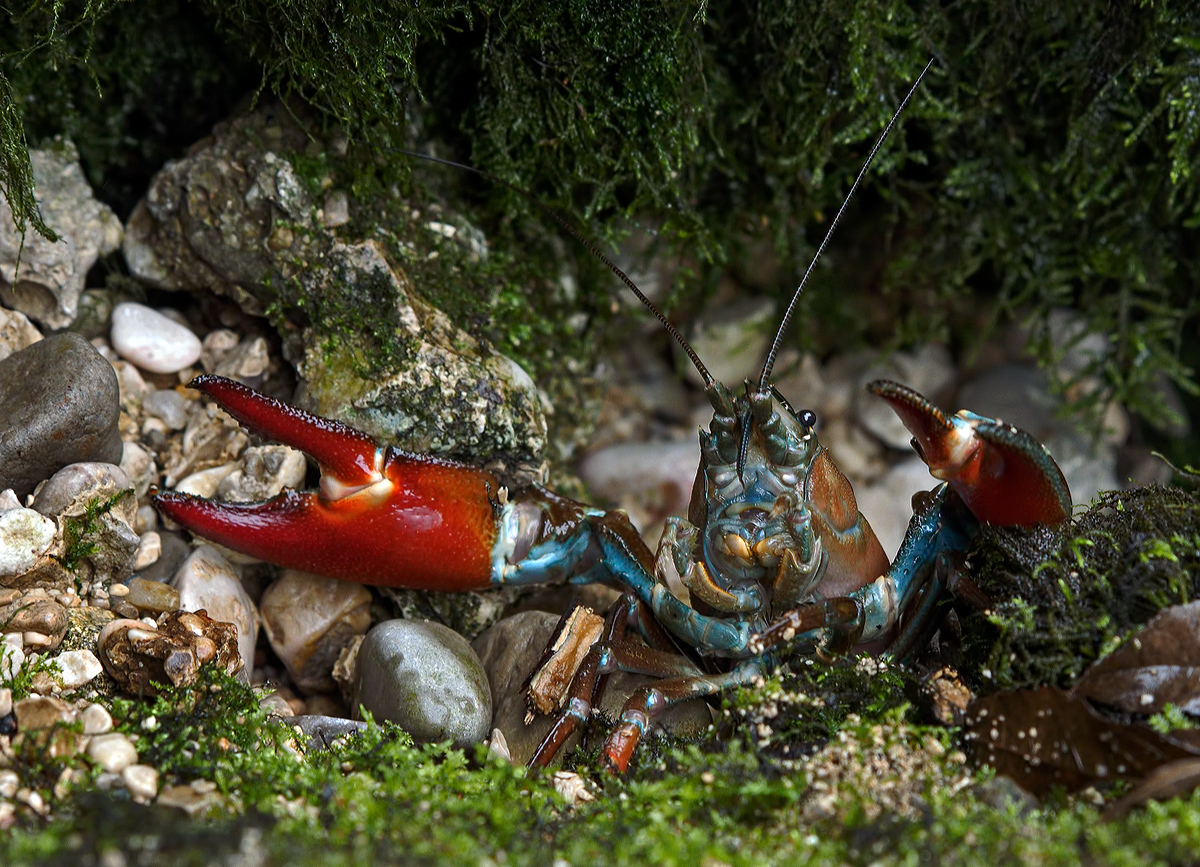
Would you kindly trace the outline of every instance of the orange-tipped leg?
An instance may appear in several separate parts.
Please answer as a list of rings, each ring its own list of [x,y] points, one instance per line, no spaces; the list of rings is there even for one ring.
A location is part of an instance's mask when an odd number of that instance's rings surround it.
[[[1070,492],[1061,471],[1044,447],[1028,433],[1008,424],[963,410],[954,415],[947,415],[914,390],[891,381],[882,380],[869,383],[868,390],[888,401],[912,434],[914,447],[929,466],[932,475],[949,483],[978,519],[995,524],[1011,525],[1054,524],[1062,521],[1072,513]]]

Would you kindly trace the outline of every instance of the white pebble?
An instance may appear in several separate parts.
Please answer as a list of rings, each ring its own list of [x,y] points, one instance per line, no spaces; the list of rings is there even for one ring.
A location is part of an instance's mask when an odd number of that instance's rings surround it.
[[[160,534],[154,531],[143,533],[139,540],[139,544],[135,555],[134,570],[139,571],[155,563],[160,557],[162,548]],[[126,587],[125,593],[129,592]]]
[[[10,799],[14,797],[19,787],[19,777],[15,771],[6,769],[0,771],[0,797]]]
[[[13,705],[11,687],[0,688],[0,718],[7,716],[12,713]]]
[[[15,642],[8,640],[8,635],[0,645],[0,680],[10,680],[14,678],[21,668],[26,658],[22,648],[23,640],[21,635],[14,633]]]
[[[150,308],[133,302],[126,302],[115,306],[112,315],[111,341],[115,350],[125,359],[145,370],[158,373],[175,373],[195,363],[200,358],[201,346],[200,339],[186,327]]]
[[[83,726],[84,735],[98,735],[111,731],[113,724],[113,720],[106,708],[98,704],[91,704],[84,709],[79,718]]]
[[[103,669],[100,662],[92,651],[87,649],[65,651],[53,659],[59,670],[58,678],[65,690],[77,689],[95,678]]]
[[[26,508],[14,508],[0,513],[0,576],[20,575],[32,568],[40,555],[48,549],[54,540],[57,529],[56,524],[36,511]]]
[[[159,772],[152,766],[140,764],[133,764],[126,767],[122,772],[122,777],[126,787],[135,800],[139,802],[149,802],[158,795]]]
[[[119,733],[107,733],[92,737],[87,747],[87,756],[104,770],[111,773],[119,773],[137,761],[137,752],[135,747],[126,735]]]

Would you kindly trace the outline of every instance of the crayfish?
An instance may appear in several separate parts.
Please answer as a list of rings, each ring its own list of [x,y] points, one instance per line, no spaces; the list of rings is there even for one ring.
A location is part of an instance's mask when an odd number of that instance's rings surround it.
[[[612,768],[623,772],[653,718],[677,703],[751,683],[794,646],[808,644],[831,653],[880,648],[901,659],[936,631],[948,581],[942,557],[965,549],[981,522],[1023,524],[1060,522],[1072,511],[1064,476],[1044,448],[1029,435],[1009,425],[964,411],[949,416],[903,385],[880,380],[868,388],[892,405],[913,435],[913,445],[942,484],[919,501],[901,550],[891,564],[857,505],[850,484],[817,438],[815,413],[795,410],[769,381],[781,339],[812,266],[794,295],[757,382],[747,381],[739,394],[713,378],[692,349],[624,273],[600,256],[677,338],[701,374],[714,415],[708,431],[700,431],[701,456],[687,518],[669,520],[656,556],[623,513],[593,508],[534,485],[510,491],[485,469],[387,447],[343,423],[310,415],[220,376],[202,376],[191,383],[254,432],[304,450],[322,469],[318,492],[286,491],[268,502],[246,505],[224,504],[168,490],[155,498],[161,513],[197,534],[268,562],[344,580],[411,589],[469,591],[511,584],[604,582],[624,592],[572,678],[562,714],[530,762],[547,764],[573,730],[587,721],[607,673],[620,669],[659,677],[629,697],[603,751]],[[670,590],[659,562],[670,559],[691,596],[686,602]],[[856,187],[898,115],[897,111],[854,182]],[[625,638],[632,624],[642,641]]]

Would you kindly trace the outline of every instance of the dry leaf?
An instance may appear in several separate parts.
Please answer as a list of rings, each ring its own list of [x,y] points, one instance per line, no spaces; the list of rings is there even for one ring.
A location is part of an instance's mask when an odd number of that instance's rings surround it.
[[[1200,601],[1164,609],[1113,653],[1092,665],[1073,687],[1073,694],[1112,706],[1128,713],[1151,714],[1159,712],[1168,703],[1187,713],[1200,715]]]

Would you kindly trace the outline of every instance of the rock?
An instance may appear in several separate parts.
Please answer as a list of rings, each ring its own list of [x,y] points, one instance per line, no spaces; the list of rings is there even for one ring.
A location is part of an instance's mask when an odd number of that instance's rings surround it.
[[[239,381],[256,388],[263,382],[269,367],[270,359],[266,340],[261,337],[252,337],[241,341],[216,364],[213,372]]]
[[[460,746],[479,742],[487,737],[491,727],[492,710],[490,689],[479,659],[464,638],[441,624],[403,620],[393,620],[379,624],[367,634],[359,653],[354,705],[356,714],[360,705],[380,721],[389,720],[404,728],[418,742],[451,741]]]
[[[102,769],[110,773],[119,773],[137,761],[137,751],[134,745],[125,734],[115,732],[96,735],[91,738],[86,749],[87,756]]]
[[[463,457],[505,454],[527,459],[540,455],[546,444],[546,419],[542,394],[528,374],[516,362],[494,351],[452,324],[447,316],[420,298],[405,273],[388,261],[381,246],[373,240],[353,245],[334,243],[320,268],[310,268],[298,276],[308,292],[321,295],[383,293],[394,308],[394,338],[408,346],[396,369],[369,376],[358,375],[355,359],[371,355],[377,338],[367,334],[342,337],[332,345],[317,328],[306,328],[296,345],[285,345],[285,356],[296,363],[304,383],[295,398],[298,405],[321,416],[339,419],[379,439],[413,451]]]
[[[107,709],[101,705],[93,703],[87,706],[79,715],[79,720],[83,727],[83,733],[88,736],[106,733],[113,728],[113,720]]]
[[[140,764],[132,764],[121,770],[122,780],[133,799],[139,803],[149,803],[158,795],[159,771],[152,766]]]
[[[224,797],[214,788],[198,787],[194,784],[206,782],[198,780],[189,785],[174,785],[163,788],[154,801],[157,806],[179,810],[192,819],[198,819],[206,815],[209,811],[217,808],[224,803]]]
[[[733,386],[748,377],[755,377],[765,356],[776,325],[775,303],[769,299],[759,298],[735,302],[704,313],[697,322],[689,342],[716,379]],[[703,383],[694,366],[689,363],[685,368],[687,377],[696,385],[703,387]]]
[[[134,561],[134,571],[143,570],[158,560],[162,550],[162,543],[160,534],[154,531],[150,531],[140,534],[139,542]]]
[[[175,389],[158,389],[144,396],[142,403],[143,412],[162,420],[170,430],[181,430],[186,427],[191,410],[196,402]]]
[[[150,486],[157,478],[157,466],[151,453],[137,442],[127,440],[123,445],[123,452],[119,467],[124,470],[134,489],[135,495],[139,500],[145,496]]]
[[[12,699],[12,690],[8,687],[0,688],[0,719],[7,717],[12,713],[13,702]],[[0,796],[3,796],[3,792],[0,790]]]
[[[579,473],[592,492],[626,511],[634,524],[652,544],[660,535],[666,516],[686,514],[700,459],[700,449],[695,436],[683,441],[615,444],[589,454],[580,465]]]
[[[85,546],[82,552],[64,547],[63,556],[69,559],[76,580],[97,583],[123,582],[131,575],[139,540],[132,527],[136,511],[136,502],[124,471],[109,464],[94,462],[70,465],[61,470],[47,482],[34,501],[34,507],[44,514],[53,515],[58,523],[60,539],[75,538]]]
[[[32,324],[26,316],[18,311],[10,310],[0,307],[0,361],[21,350],[43,339],[41,332]]]
[[[158,531],[161,549],[158,559],[147,567],[137,572],[135,577],[149,582],[160,583],[170,581],[183,563],[191,555],[193,548],[180,532]],[[171,608],[162,610],[171,610],[178,607],[178,599],[176,595],[176,604]],[[132,591],[133,582],[131,578],[130,585]]]
[[[60,644],[68,628],[68,612],[63,605],[49,598],[26,595],[0,608],[0,633],[15,633],[23,635],[23,644],[38,652],[52,650]],[[31,634],[40,636],[40,640],[31,640]]]
[[[255,646],[257,641],[258,617],[253,604],[228,560],[210,545],[201,545],[183,564],[170,582],[180,594],[180,608],[187,611],[205,610],[210,618],[235,625],[237,633],[237,645],[245,666],[239,676],[248,682],[249,674],[253,664]]]
[[[56,678],[64,691],[73,691],[85,685],[102,672],[103,667],[92,651],[88,650],[72,650],[64,652],[53,658],[51,662],[59,670]],[[64,632],[66,618],[64,613]]]
[[[350,222],[349,202],[348,194],[343,190],[330,190],[325,199],[321,217],[324,227],[332,229],[346,224]]]
[[[201,342],[191,330],[147,306],[132,302],[126,302],[115,306],[112,315],[111,344],[122,357],[144,370],[156,373],[174,373],[190,366],[199,360],[201,353]]]
[[[217,329],[210,332],[202,341],[201,365],[206,373],[215,373],[217,368],[233,349],[238,346],[239,340],[237,333],[228,329]]]
[[[249,446],[243,453],[238,467],[222,478],[217,487],[216,498],[224,502],[239,503],[252,503],[265,501],[281,493],[284,488],[303,488],[307,469],[307,460],[302,452],[284,445]]]
[[[329,691],[335,687],[330,672],[341,651],[354,637],[365,634],[370,625],[371,592],[364,586],[286,569],[265,591],[260,600],[261,614],[269,642],[286,667],[297,687],[304,691]]]
[[[20,731],[42,730],[73,723],[76,718],[76,710],[72,705],[58,698],[46,696],[35,696],[16,701],[13,708]]]
[[[0,680],[10,681],[15,678],[25,661],[26,657],[23,648],[23,636],[17,632],[4,635],[0,643]]]
[[[123,449],[118,424],[120,410],[117,378],[110,364],[83,338],[70,332],[50,336],[0,361],[0,489],[12,488],[19,498],[28,495],[36,484],[68,464],[84,461],[119,462]]]
[[[368,725],[361,721],[327,716],[311,715],[300,715],[288,718],[287,723],[299,732],[305,739],[304,748],[308,751],[318,751],[326,749],[338,738],[355,734],[366,729]]]
[[[32,509],[16,508],[0,512],[0,584],[5,577],[22,575],[32,569],[40,557],[48,551],[54,543],[57,531],[57,525]]]
[[[909,451],[912,435],[887,403],[864,389],[872,380],[883,379],[893,380],[916,390],[927,397],[936,405],[942,405],[956,382],[957,372],[949,351],[939,344],[925,344],[910,352],[894,352],[885,356],[865,370],[859,377],[854,397],[854,410],[861,424],[888,446],[903,451]]]
[[[180,609],[180,594],[178,590],[168,584],[134,577],[129,581],[128,586],[129,591],[124,600],[133,606],[140,612],[146,612],[152,615]]]
[[[136,695],[157,695],[160,685],[180,685],[193,682],[201,666],[211,661],[232,675],[242,669],[242,659],[238,651],[236,630],[231,624],[213,620],[201,612],[178,611],[163,615],[157,628],[139,620],[120,619],[111,621],[97,636],[98,656],[106,671],[126,692]]]
[[[53,243],[30,229],[24,237],[17,231],[8,208],[0,206],[0,300],[50,328],[57,329],[69,325],[76,316],[78,302],[88,272],[100,256],[115,251],[121,244],[122,228],[119,220],[109,207],[96,200],[83,174],[74,145],[60,140],[52,148],[29,150],[37,202],[45,223],[61,238]]]

